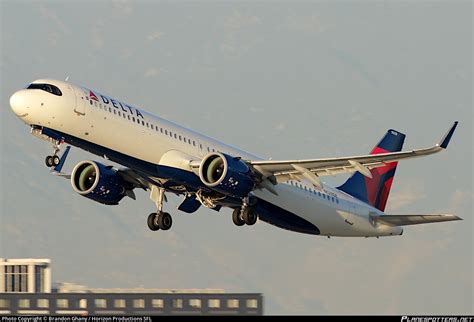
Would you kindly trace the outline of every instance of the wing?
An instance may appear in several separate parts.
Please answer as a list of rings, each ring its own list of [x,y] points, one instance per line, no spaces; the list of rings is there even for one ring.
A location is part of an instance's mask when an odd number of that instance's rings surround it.
[[[420,224],[440,222],[459,220],[463,219],[459,217],[451,214],[430,214],[428,215],[384,215],[372,217],[375,221],[385,224],[393,226],[400,226]]]
[[[277,181],[282,182],[291,179],[298,179],[303,177],[320,186],[319,177],[344,173],[350,173],[358,171],[367,177],[371,177],[370,169],[383,166],[387,163],[433,154],[446,149],[458,123],[457,120],[437,145],[428,148],[388,153],[345,157],[301,160],[273,161],[248,161],[255,169],[268,178],[276,177]]]

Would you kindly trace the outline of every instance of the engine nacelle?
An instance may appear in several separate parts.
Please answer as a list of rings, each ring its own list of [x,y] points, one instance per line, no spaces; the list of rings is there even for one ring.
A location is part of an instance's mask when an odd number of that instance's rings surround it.
[[[212,153],[203,158],[199,168],[199,175],[202,182],[208,187],[223,194],[236,197],[246,197],[253,189],[255,185],[255,180],[254,175],[250,167],[240,159],[221,153]]]
[[[81,195],[88,198],[103,204],[110,205],[116,205],[126,194],[127,184],[117,173],[111,166],[106,166],[94,161],[80,161],[74,168],[71,175],[71,183],[74,190]]]

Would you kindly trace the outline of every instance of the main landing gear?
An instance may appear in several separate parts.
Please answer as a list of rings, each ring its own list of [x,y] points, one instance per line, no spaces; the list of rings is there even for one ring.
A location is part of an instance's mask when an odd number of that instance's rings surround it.
[[[169,230],[172,225],[172,218],[170,214],[162,211],[163,206],[163,202],[165,198],[164,191],[165,193],[165,189],[157,186],[152,186],[150,197],[155,203],[157,207],[157,212],[149,215],[147,220],[147,224],[150,230],[155,231],[160,230],[158,229],[165,230]]]
[[[53,155],[45,157],[45,163],[47,167],[54,167],[58,165],[59,165],[60,161],[58,154],[60,150],[60,144],[63,142],[59,141],[55,141],[53,144]]]
[[[172,218],[170,214],[165,212],[158,212],[156,213],[152,213],[148,216],[147,223],[150,230],[155,231],[156,231],[160,229],[164,230],[168,230],[171,228],[172,224]]]
[[[235,225],[239,226],[243,226],[245,224],[250,225],[254,225],[256,222],[258,217],[258,213],[257,212],[253,207],[249,205],[249,201],[248,198],[244,198],[243,203],[241,208],[236,208],[233,212],[232,219]]]

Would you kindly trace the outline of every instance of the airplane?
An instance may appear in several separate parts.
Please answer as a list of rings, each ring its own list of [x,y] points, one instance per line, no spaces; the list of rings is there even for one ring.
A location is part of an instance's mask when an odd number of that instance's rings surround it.
[[[457,126],[457,120],[437,145],[427,148],[401,151],[406,135],[390,128],[370,153],[365,155],[298,160],[266,160],[169,121],[92,89],[53,79],[38,79],[14,93],[10,98],[11,110],[30,127],[31,134],[51,143],[54,153],[46,157],[45,162],[53,174],[69,179],[75,192],[94,201],[107,205],[117,205],[125,196],[136,199],[134,189],[142,189],[150,193],[150,197],[157,209],[147,217],[147,227],[153,231],[171,229],[173,217],[162,209],[168,193],[184,197],[177,210],[187,213],[194,213],[202,206],[218,211],[226,207],[232,209],[232,221],[236,226],[253,225],[259,220],[293,232],[332,237],[374,237],[403,235],[403,226],[457,220],[463,219],[452,214],[393,215],[384,213],[398,161],[434,154],[446,149]],[[97,161],[85,160],[76,164],[70,174],[61,172],[71,145],[121,165],[121,169]],[[322,182],[321,177],[348,173],[352,175],[341,185],[334,188]],[[63,144],[67,146],[60,158],[59,153]]]

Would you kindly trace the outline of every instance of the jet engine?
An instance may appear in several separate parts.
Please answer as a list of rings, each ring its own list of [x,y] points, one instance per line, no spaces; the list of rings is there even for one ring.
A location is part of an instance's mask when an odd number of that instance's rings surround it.
[[[80,161],[74,168],[71,175],[71,183],[74,190],[81,195],[85,197],[106,205],[115,205],[119,203],[122,198],[126,195],[127,190],[131,189],[128,183],[123,180],[122,178],[112,166],[107,166],[95,161]]]
[[[202,182],[208,187],[225,195],[242,198],[247,196],[254,188],[255,184],[255,175],[251,168],[243,161],[239,158],[232,157],[223,153],[211,153],[204,157],[199,168],[199,175]]]

